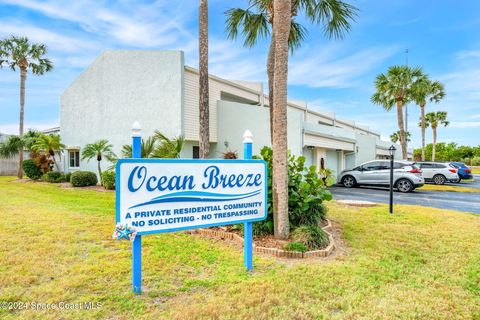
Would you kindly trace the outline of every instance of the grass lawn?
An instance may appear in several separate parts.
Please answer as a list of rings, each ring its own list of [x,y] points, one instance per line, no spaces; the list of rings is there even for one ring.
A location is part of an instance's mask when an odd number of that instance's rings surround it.
[[[454,185],[449,185],[447,184],[445,185],[426,184],[420,188],[416,189],[418,190],[435,191],[461,192],[474,193],[480,193],[480,189],[478,188],[472,188]]]
[[[150,319],[238,319],[480,319],[480,216],[438,209],[410,206],[397,206],[395,215],[388,215],[386,206],[359,209],[330,204],[330,217],[342,226],[345,239],[349,247],[348,254],[329,261],[308,260],[297,263],[281,263],[267,256],[254,258],[255,270],[251,276],[244,271],[241,251],[224,243],[181,233],[145,236],[143,242],[144,295],[136,296],[130,292],[130,242],[111,240],[114,223],[114,194],[82,190],[61,189],[55,185],[9,182],[12,178],[0,178],[0,301],[18,301],[44,303],[63,301],[73,303],[90,301],[102,303],[101,309],[85,310],[0,311],[0,319],[99,319],[131,319],[135,317]]]

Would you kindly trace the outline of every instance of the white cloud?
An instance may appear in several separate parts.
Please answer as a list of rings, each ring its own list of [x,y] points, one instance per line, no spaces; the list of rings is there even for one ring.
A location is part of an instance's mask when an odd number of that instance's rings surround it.
[[[480,121],[453,121],[450,123],[450,127],[453,128],[463,128],[461,129],[468,128],[480,128]]]
[[[381,64],[387,59],[397,52],[397,48],[393,46],[387,47],[375,47],[367,49],[342,57],[342,52],[345,48],[331,46],[324,48],[309,48],[301,53],[292,57],[289,69],[289,83],[295,85],[305,85],[311,87],[349,88],[357,85],[360,77],[370,72]]]
[[[20,36],[27,36],[32,42],[40,42],[46,44],[50,50],[65,52],[80,52],[84,50],[98,50],[101,46],[97,43],[83,39],[77,39],[73,37],[61,35],[57,33],[41,28],[27,24],[19,20],[4,20],[0,22],[2,26],[0,30],[0,35],[7,36],[13,35]]]
[[[27,8],[41,13],[52,18],[68,21],[76,24],[89,33],[101,38],[111,38],[123,44],[133,46],[148,48],[175,44],[181,38],[190,38],[190,34],[183,26],[184,21],[197,6],[188,5],[182,1],[182,5],[174,5],[169,1],[157,1],[149,5],[144,4],[140,5],[135,1],[123,1],[115,4],[84,0],[68,1],[48,0],[44,1],[26,0],[2,0],[1,2]]]
[[[26,122],[24,126],[25,130],[31,129],[40,130],[38,131],[48,129],[59,126],[59,122],[57,121],[50,121],[48,122]],[[18,134],[19,130],[19,127],[18,123],[13,123],[9,124],[0,124],[0,133],[9,134]]]

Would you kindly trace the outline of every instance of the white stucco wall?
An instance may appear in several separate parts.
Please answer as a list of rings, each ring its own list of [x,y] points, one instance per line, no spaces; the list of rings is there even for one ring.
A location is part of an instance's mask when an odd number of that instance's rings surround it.
[[[218,117],[218,133],[219,139],[217,147],[212,151],[212,155],[226,151],[224,144],[227,140],[230,150],[238,152],[240,157],[243,157],[243,134],[248,128],[252,133],[254,137],[253,154],[259,154],[260,150],[263,146],[271,146],[270,139],[269,109],[265,107],[244,104],[224,101],[218,101],[217,107]],[[301,155],[303,147],[302,144],[302,127],[303,113],[289,108],[288,111],[288,147],[291,152],[296,155]]]
[[[60,121],[62,142],[68,147],[79,146],[81,151],[86,144],[95,142],[100,139],[106,139],[114,146],[114,150],[119,156],[121,146],[131,142],[131,125],[136,119],[141,124],[143,137],[151,136],[156,129],[169,136],[177,136],[183,134],[183,86],[184,64],[183,51],[131,51],[116,50],[103,52],[65,91],[61,97],[61,104]],[[96,160],[92,159],[89,163],[81,161],[81,170],[96,171]],[[105,161],[104,168],[110,165]]]

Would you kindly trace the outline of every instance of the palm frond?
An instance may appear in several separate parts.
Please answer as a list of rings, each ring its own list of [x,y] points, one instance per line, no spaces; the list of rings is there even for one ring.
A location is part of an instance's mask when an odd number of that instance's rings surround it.
[[[301,45],[307,34],[307,30],[304,26],[292,19],[288,42],[289,48],[292,53],[296,49],[298,49]]]
[[[22,150],[24,146],[24,142],[20,137],[16,136],[10,136],[2,143],[0,143],[0,158],[10,158],[14,157]]]
[[[354,22],[359,10],[355,6],[339,0],[319,0],[313,9],[308,9],[306,12],[308,17],[312,22],[324,25],[324,34],[329,38],[343,38],[345,34],[351,29],[351,22]],[[303,5],[308,8],[312,5]]]
[[[244,39],[243,45],[246,47],[251,47],[255,45],[259,39],[267,37],[270,33],[268,18],[264,12],[254,13],[249,10],[245,10],[238,8],[234,8],[226,11],[225,13],[227,17],[226,25],[226,29],[229,39],[236,39],[239,33],[241,33]]]

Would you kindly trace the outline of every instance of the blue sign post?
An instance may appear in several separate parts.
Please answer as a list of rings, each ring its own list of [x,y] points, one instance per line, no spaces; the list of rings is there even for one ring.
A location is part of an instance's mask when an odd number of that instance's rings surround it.
[[[253,270],[253,252],[252,254],[253,248],[253,222],[245,222],[244,225],[244,264],[247,270]],[[253,143],[251,131],[247,130],[244,134],[243,138],[244,138],[243,142],[244,146],[244,160],[252,160],[252,147]]]
[[[141,235],[137,235],[134,240],[132,246],[132,286],[133,292],[139,294],[141,293],[142,267],[142,250]],[[136,120],[132,126],[132,158],[142,158],[141,149],[141,128],[139,123]]]
[[[136,121],[132,128],[132,158],[119,160],[116,165],[116,230],[114,234],[115,239],[132,239],[132,288],[134,293],[141,294],[142,268],[142,235],[244,223],[244,265],[249,272],[253,269],[252,253],[253,249],[253,222],[263,220],[267,217],[268,204],[267,200],[268,177],[266,161],[261,160],[252,160],[252,134],[247,130],[244,135],[244,160],[196,159],[141,159],[141,127]]]

